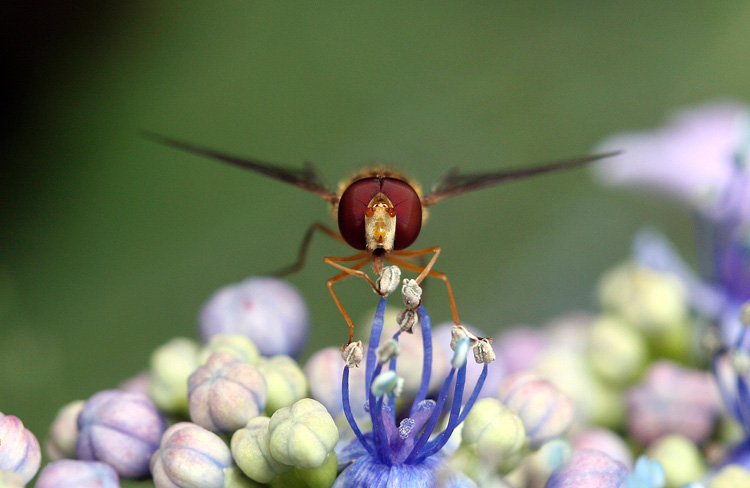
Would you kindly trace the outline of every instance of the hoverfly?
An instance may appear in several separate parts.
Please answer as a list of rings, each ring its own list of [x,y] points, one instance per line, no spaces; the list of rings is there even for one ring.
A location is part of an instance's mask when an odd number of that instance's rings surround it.
[[[386,262],[419,274],[415,281],[419,285],[428,274],[445,282],[449,298],[453,321],[460,325],[451,285],[448,276],[432,269],[442,249],[436,246],[415,250],[407,249],[418,237],[428,207],[446,198],[482,188],[529,177],[580,166],[616,154],[610,153],[584,156],[567,160],[544,163],[529,167],[468,174],[460,174],[457,168],[450,169],[435,183],[427,194],[423,195],[419,185],[398,171],[384,167],[366,168],[341,183],[336,193],[321,182],[318,172],[310,163],[305,163],[302,168],[292,168],[234,156],[146,131],[145,136],[172,147],[244,168],[307,190],[328,201],[338,222],[338,231],[320,222],[313,223],[306,232],[296,262],[280,274],[285,274],[302,268],[313,232],[319,231],[347,244],[358,251],[353,255],[341,257],[325,257],[323,261],[342,271],[326,282],[335,303],[349,326],[349,344],[353,339],[354,324],[334,292],[333,284],[349,276],[358,276],[366,280],[376,293],[382,294],[372,279],[361,269],[371,262],[375,273],[380,275]],[[413,263],[410,259],[431,254],[428,263],[423,266]]]

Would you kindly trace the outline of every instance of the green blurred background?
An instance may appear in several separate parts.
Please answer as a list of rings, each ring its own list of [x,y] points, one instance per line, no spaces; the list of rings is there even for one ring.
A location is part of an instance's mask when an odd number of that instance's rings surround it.
[[[146,367],[150,351],[173,336],[194,336],[197,310],[216,288],[247,276],[272,271],[292,261],[306,226],[314,220],[331,221],[326,204],[310,194],[256,175],[155,144],[138,136],[143,128],[237,154],[293,165],[312,160],[332,185],[366,163],[391,162],[428,186],[451,165],[469,171],[512,166],[584,154],[611,132],[659,125],[671,109],[723,97],[750,99],[750,5],[747,1],[517,2],[88,2],[34,2],[1,8],[7,88],[4,92],[0,224],[0,411],[20,416],[41,440],[60,405],[112,386]],[[691,222],[687,211],[652,196],[599,189],[586,171],[573,171],[457,197],[434,206],[416,246],[443,246],[437,268],[451,276],[462,320],[491,332],[518,323],[538,323],[566,311],[594,306],[594,288],[601,271],[626,257],[633,232],[646,222],[660,226],[691,256]],[[350,250],[321,236],[312,245],[309,266],[291,279],[309,301],[312,325],[308,354],[319,346],[344,343],[347,330],[324,285],[334,270],[321,262],[324,255],[346,255]],[[372,292],[359,280],[340,283],[341,298],[355,318],[374,305]],[[450,318],[444,286],[429,283],[426,301],[436,321]]]

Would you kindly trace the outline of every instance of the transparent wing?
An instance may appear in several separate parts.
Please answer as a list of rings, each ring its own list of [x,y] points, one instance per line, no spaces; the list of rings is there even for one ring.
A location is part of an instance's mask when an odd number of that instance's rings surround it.
[[[601,154],[591,155],[560,161],[550,162],[524,168],[509,169],[503,170],[469,174],[460,174],[456,167],[450,169],[434,184],[429,194],[422,198],[422,204],[428,206],[449,197],[486,187],[551,172],[573,168],[584,165],[597,160],[618,154],[618,152],[610,152]]]
[[[319,174],[310,163],[304,163],[303,168],[290,168],[249,159],[237,157],[194,145],[147,131],[143,131],[143,136],[166,145],[247,169],[296,186],[316,194],[326,200],[333,202],[337,201],[338,196],[330,190],[321,182]]]

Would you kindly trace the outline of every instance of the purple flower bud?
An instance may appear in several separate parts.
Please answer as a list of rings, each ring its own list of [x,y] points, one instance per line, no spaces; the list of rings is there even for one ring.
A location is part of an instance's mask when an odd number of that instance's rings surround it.
[[[17,473],[25,484],[33,478],[39,468],[41,460],[41,449],[35,436],[26,428],[17,416],[0,414],[0,471],[5,471]]]
[[[152,402],[145,395],[114,390],[106,390],[93,395],[86,403],[78,418],[79,435],[76,450],[79,459],[104,462],[112,466],[122,478],[141,478],[149,473],[149,458],[158,447],[160,438],[166,427],[164,420]]]
[[[50,429],[49,436],[45,444],[45,450],[48,457],[53,461],[68,458],[76,458],[76,445],[78,437],[78,427],[77,422],[78,416],[85,402],[80,400],[70,403],[62,408],[58,413]]]
[[[569,462],[554,472],[546,484],[546,488],[621,488],[628,473],[627,468],[621,463],[613,459],[603,452],[591,449],[585,449],[574,452]]]
[[[119,478],[116,472],[110,465],[100,462],[73,460],[66,459],[57,461],[47,465],[42,471],[36,483],[36,488],[119,488]]]
[[[633,460],[631,450],[623,439],[618,435],[610,430],[602,428],[588,428],[578,433],[573,440],[573,447],[575,451],[586,449],[594,449],[605,453],[614,459],[621,462],[626,466],[632,466]]]
[[[125,380],[119,385],[118,389],[130,393],[140,393],[148,396],[149,389],[151,388],[151,383],[148,372],[145,371],[141,373]]]
[[[200,334],[205,342],[216,334],[244,334],[255,343],[262,354],[268,356],[283,354],[294,356],[298,355],[304,346],[308,328],[308,312],[304,301],[298,292],[285,281],[268,277],[257,277],[222,288],[211,297],[201,312],[199,323]]]
[[[532,373],[516,373],[506,380],[500,390],[499,397],[502,402],[517,412],[523,423],[526,430],[527,437],[532,448],[537,448],[545,442],[563,434],[571,425],[574,417],[574,410],[572,402],[552,384]]]
[[[671,433],[680,434],[697,443],[702,443],[711,432],[719,410],[719,400],[713,380],[708,373],[683,367],[669,361],[659,361],[651,366],[641,383],[628,392],[628,431],[632,437],[647,445],[660,437]]]
[[[523,326],[505,330],[496,337],[493,344],[497,351],[497,356],[504,365],[506,373],[510,374],[531,369],[542,353],[550,345],[549,337],[541,330],[534,327]]]
[[[257,368],[228,353],[214,353],[205,364],[196,370],[188,379],[190,415],[193,422],[214,432],[232,432],[246,425],[248,421],[260,414],[266,405],[267,391],[265,379]]]
[[[230,469],[234,469],[230,449],[217,435],[197,425],[186,422],[180,422],[170,427],[163,435],[160,446],[151,460],[151,470],[156,488],[223,488]]]
[[[331,381],[331,379],[340,376],[345,364],[341,356],[341,349],[334,347],[328,347],[317,352],[310,358],[304,368],[304,372],[306,376],[310,391],[310,396],[324,405],[332,417],[336,418],[343,412],[342,393],[342,386],[340,381]],[[366,400],[364,393],[365,389],[365,367],[350,368],[350,381],[352,385],[350,390],[352,410],[355,417],[362,417],[365,413],[364,407]]]

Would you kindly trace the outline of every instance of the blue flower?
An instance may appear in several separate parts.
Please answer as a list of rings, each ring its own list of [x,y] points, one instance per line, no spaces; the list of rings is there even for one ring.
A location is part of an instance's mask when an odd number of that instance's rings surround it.
[[[342,395],[345,415],[356,436],[355,440],[338,454],[340,465],[353,461],[340,475],[333,487],[338,488],[365,486],[373,488],[391,486],[474,486],[472,481],[467,478],[444,472],[444,464],[440,452],[457,426],[463,421],[477,399],[487,374],[486,362],[470,397],[462,408],[463,391],[466,383],[466,358],[473,341],[468,337],[460,338],[455,345],[452,366],[435,401],[428,398],[432,361],[431,319],[421,304],[418,309],[419,321],[421,325],[424,352],[420,387],[406,417],[397,422],[395,395],[386,392],[398,387],[392,375],[396,370],[397,357],[390,357],[382,360],[389,365],[385,372],[375,353],[382,334],[386,301],[384,296],[379,302],[371,332],[365,366],[367,406],[373,428],[371,432],[363,433],[355,421],[349,397],[349,367],[344,368],[342,380]],[[443,417],[446,403],[450,403],[446,428],[433,437],[437,424]],[[393,341],[398,341],[401,331],[393,335]],[[452,400],[447,402],[453,386]]]

